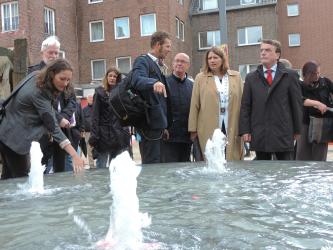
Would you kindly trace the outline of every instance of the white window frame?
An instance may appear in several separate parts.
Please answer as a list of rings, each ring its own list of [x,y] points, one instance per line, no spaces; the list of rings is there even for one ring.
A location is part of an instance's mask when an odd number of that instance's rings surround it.
[[[288,43],[289,47],[297,47],[301,45],[301,38],[300,33],[292,33],[288,34]],[[293,35],[297,35],[299,39],[299,43],[297,44],[291,44],[291,36],[295,36]]]
[[[150,14],[146,14],[140,15],[140,35],[143,36],[150,36],[155,32],[156,32],[157,29],[155,28],[157,28],[156,23],[157,22],[156,19],[156,13],[148,13]],[[154,29],[155,31],[153,33],[149,34],[142,34],[142,29],[143,31],[142,26],[142,17],[145,16],[150,16],[148,15],[153,15],[154,17],[154,22],[155,20],[154,25]]]
[[[106,72],[106,59],[94,59],[92,60],[91,61],[91,79],[94,80],[102,80],[104,76],[103,76],[100,78],[94,78],[94,72],[93,63],[99,61],[103,61],[104,63],[104,72]]]
[[[59,50],[59,58],[61,58],[65,59],[66,58],[66,54],[65,51],[61,50]]]
[[[206,50],[212,48],[213,46],[217,46],[221,44],[216,44],[216,32],[221,30],[211,30],[213,31],[208,31],[198,32],[198,38],[199,46],[199,50]],[[212,40],[214,40],[214,44],[212,46],[206,47],[201,47],[200,38],[200,34],[203,33],[207,33],[209,32],[213,32],[214,39]]]
[[[44,7],[44,33],[47,34],[51,35],[55,35],[55,10],[48,7]],[[45,25],[49,26],[48,27],[48,33],[45,29]],[[47,24],[46,20],[47,18],[48,22]],[[51,30],[52,28],[52,32]]]
[[[177,0],[177,1],[180,5],[184,5],[184,0]]]
[[[89,34],[90,42],[100,42],[104,41],[104,20],[96,20],[98,21],[93,21],[89,22]],[[97,23],[98,23],[101,22],[102,24],[103,37],[101,39],[93,40],[92,35],[92,24]]]
[[[176,38],[181,39],[179,40],[184,41],[185,37],[185,23],[182,21],[177,17],[176,18]],[[182,38],[180,33],[181,25],[182,27],[182,32],[183,30],[182,36]]]
[[[250,67],[253,66],[257,67],[259,64],[258,64],[252,63],[254,64],[240,64],[239,67],[239,72],[242,73],[241,68],[243,66],[247,67],[246,68],[246,74],[250,73],[251,71],[250,72]],[[244,79],[242,78],[243,79],[241,80],[245,80],[245,76],[246,77],[245,75]]]
[[[127,17],[123,17],[114,18],[114,32],[115,38],[116,40],[121,39],[125,39],[130,38],[130,28],[129,17],[125,16]],[[117,28],[116,21],[120,19],[125,19],[127,18],[128,32],[129,30],[128,36],[121,37],[117,37]]]
[[[13,2],[9,2],[3,3],[1,5],[1,16],[2,30],[3,34],[5,32],[9,32],[14,31],[19,29],[19,10],[18,1],[11,1]],[[9,6],[9,29],[7,30],[5,30],[5,22],[4,17],[5,19],[4,12],[4,8],[5,6]],[[14,29],[13,24],[13,19],[12,10],[14,5],[18,6],[17,7],[17,12],[18,20],[17,25]]]
[[[88,0],[88,4],[94,4],[103,2],[103,0]]]
[[[299,5],[298,3],[294,3],[292,4],[287,4],[287,15],[288,17],[299,16]],[[297,13],[292,13],[290,9],[289,8],[294,6],[297,6]]]
[[[249,5],[253,5],[257,3],[257,1],[255,0],[249,0],[253,2],[244,2],[246,1],[250,1],[248,0],[240,0],[240,4],[242,5],[246,5],[244,6]]]
[[[246,31],[250,28],[257,27],[259,27],[261,31],[261,40],[263,37],[262,26],[247,26],[249,27],[244,27],[237,29],[237,40],[238,46],[244,46],[253,45],[257,45],[261,43],[259,40],[259,42],[251,43],[248,42],[248,31]],[[243,29],[245,29],[245,43],[243,43],[241,44],[239,40],[239,31]]]
[[[206,0],[200,0],[200,7],[203,11],[210,10],[214,10],[218,9],[218,0],[215,0],[216,4],[216,8],[204,8],[204,3],[202,3]]]
[[[118,61],[120,59],[129,59],[129,66],[130,64],[129,70],[133,69],[132,68],[132,63],[131,56],[123,56],[121,57],[116,57],[116,67],[120,70],[119,64]],[[123,73],[125,72],[120,72]]]

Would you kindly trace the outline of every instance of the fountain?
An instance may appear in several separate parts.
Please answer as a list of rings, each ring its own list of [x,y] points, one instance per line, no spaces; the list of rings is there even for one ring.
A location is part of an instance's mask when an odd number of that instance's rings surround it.
[[[27,183],[18,185],[20,188],[22,192],[28,192],[34,194],[43,194],[44,192],[44,176],[45,165],[41,165],[41,160],[43,155],[38,142],[33,141],[31,147],[30,152],[31,166]]]
[[[142,242],[157,243],[160,249],[290,249],[332,249],[333,241],[333,171],[331,163],[319,162],[245,161],[241,162],[228,162],[228,171],[223,173],[203,173],[204,163],[154,164],[143,166],[140,174],[137,178],[137,194],[139,198],[140,210],[147,211],[153,219],[150,227],[141,229]],[[23,249],[27,250],[38,249],[70,250],[75,249],[99,249],[96,243],[100,239],[108,239],[105,235],[112,235],[112,239],[116,239],[115,227],[111,226],[112,230],[109,234],[109,225],[115,225],[110,214],[110,203],[114,203],[109,194],[109,169],[98,169],[86,172],[81,176],[74,176],[68,172],[45,176],[45,190],[54,190],[41,196],[30,196],[13,192],[22,178],[0,181],[0,241],[1,249],[10,250]],[[135,237],[135,243],[140,242],[140,236]],[[135,219],[139,213],[135,205]],[[73,222],[74,215],[80,226]],[[112,213],[116,212],[112,206]]]
[[[224,135],[220,129],[215,129],[212,138],[207,140],[205,151],[205,156],[207,160],[207,167],[206,167],[202,170],[207,173],[223,173],[227,171],[225,167],[226,166],[225,151],[227,140],[226,136]]]

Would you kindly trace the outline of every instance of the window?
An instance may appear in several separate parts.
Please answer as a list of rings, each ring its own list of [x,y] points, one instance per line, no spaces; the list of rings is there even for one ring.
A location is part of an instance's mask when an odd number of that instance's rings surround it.
[[[116,65],[118,69],[119,69],[121,73],[129,73],[129,72],[131,69],[131,57],[117,57],[116,60]]]
[[[140,18],[141,36],[148,36],[153,34],[156,30],[156,15],[154,14],[148,14],[146,15],[141,15]]]
[[[106,63],[105,59],[99,59],[97,60],[93,60],[92,59],[91,64],[92,80],[102,80],[105,74],[106,70]]]
[[[129,19],[129,17],[124,17],[120,18],[115,18],[114,21],[114,25],[115,39],[120,39],[129,38],[130,36]]]
[[[245,80],[246,75],[250,72],[256,70],[258,66],[258,64],[242,64],[244,65],[239,65],[239,70],[242,80]]]
[[[184,5],[184,0],[177,0],[177,1],[180,5]]]
[[[55,34],[55,14],[54,10],[50,9],[51,8],[44,8],[44,31],[46,34],[53,35]]]
[[[300,46],[300,34],[298,33],[294,33],[296,34],[290,34],[288,35],[289,41],[289,47]]]
[[[183,22],[179,19],[176,17],[176,38],[178,38],[183,41],[184,41],[184,22]]]
[[[65,51],[60,50],[59,53],[59,58],[65,59]]]
[[[217,46],[221,44],[220,39],[220,31],[218,30],[216,31],[211,31],[203,32],[199,32],[199,49],[208,49],[212,47],[213,46]]]
[[[19,21],[18,2],[9,2],[7,3],[1,4],[1,10],[2,32],[4,32],[13,31],[18,29]]]
[[[89,23],[90,25],[90,42],[97,42],[104,41],[104,22],[102,21],[94,21]]]
[[[218,4],[217,0],[201,0],[200,3],[200,9],[203,10],[218,9]]]
[[[260,26],[255,26],[251,27],[247,27],[239,29],[238,30],[238,46],[247,45],[259,44],[262,39],[262,27]]]
[[[247,5],[256,4],[256,0],[241,0],[241,5]]]
[[[299,14],[299,5],[297,4],[288,4],[287,7],[287,15],[290,16],[298,16]]]
[[[88,0],[88,4],[91,4],[103,2],[103,0]]]

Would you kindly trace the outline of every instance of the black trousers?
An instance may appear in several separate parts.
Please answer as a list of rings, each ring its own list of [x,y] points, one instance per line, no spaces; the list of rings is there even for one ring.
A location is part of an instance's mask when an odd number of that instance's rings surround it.
[[[18,154],[1,142],[0,143],[0,150],[2,158],[3,164],[1,179],[7,179],[12,178],[23,177],[28,176],[28,174],[30,170],[30,154],[24,155]]]
[[[293,151],[279,152],[265,152],[255,151],[256,153],[256,160],[272,160],[272,156],[275,155],[277,160],[294,160]]]
[[[142,164],[160,163],[161,161],[161,146],[162,130],[142,130],[138,132],[141,137],[141,140],[139,144],[140,153],[142,162]]]
[[[162,140],[161,143],[161,162],[165,163],[170,162],[190,162],[191,144],[189,143],[185,143],[169,142]]]

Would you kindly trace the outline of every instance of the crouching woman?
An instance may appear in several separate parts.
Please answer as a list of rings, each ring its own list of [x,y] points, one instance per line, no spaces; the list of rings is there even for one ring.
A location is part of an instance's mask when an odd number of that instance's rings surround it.
[[[74,172],[80,172],[83,168],[84,162],[79,156],[71,145],[70,142],[61,130],[56,119],[52,105],[59,93],[65,92],[71,87],[72,69],[71,65],[65,60],[61,59],[57,59],[49,64],[45,69],[38,73],[31,73],[35,76],[30,75],[21,81],[26,81],[22,88],[14,95],[6,107],[6,113],[0,125],[0,151],[3,161],[3,169],[1,179],[13,178],[27,176],[30,169],[30,161],[29,154],[32,141],[39,141],[42,135],[46,133],[50,133],[55,141],[69,154],[73,157]]]

